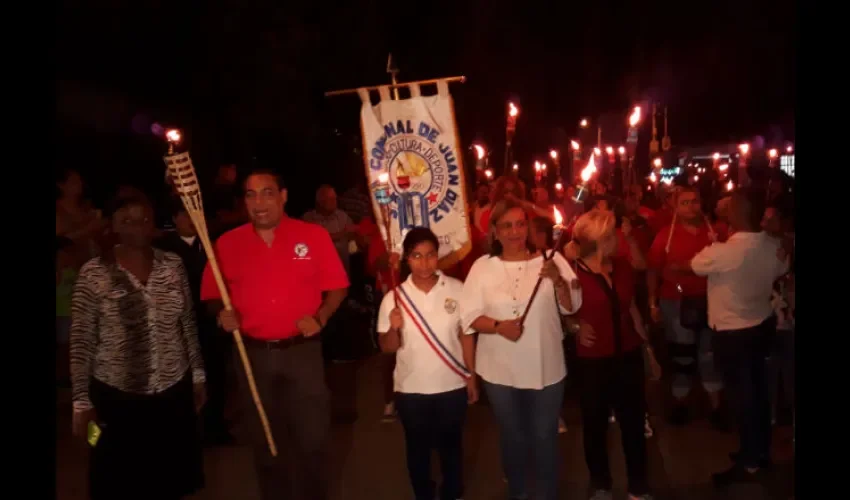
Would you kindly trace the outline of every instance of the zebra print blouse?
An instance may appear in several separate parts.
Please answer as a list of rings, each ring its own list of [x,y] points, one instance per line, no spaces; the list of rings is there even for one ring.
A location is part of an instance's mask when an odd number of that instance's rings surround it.
[[[164,391],[182,379],[191,367],[193,383],[203,383],[205,378],[188,278],[180,258],[175,254],[154,249],[154,259],[147,285],[143,285],[130,273],[117,264],[109,264],[98,257],[89,261],[80,269],[72,297],[72,325],[70,335],[72,389],[74,410],[81,411],[93,408],[88,394],[91,377],[122,391],[139,394],[154,394]]]

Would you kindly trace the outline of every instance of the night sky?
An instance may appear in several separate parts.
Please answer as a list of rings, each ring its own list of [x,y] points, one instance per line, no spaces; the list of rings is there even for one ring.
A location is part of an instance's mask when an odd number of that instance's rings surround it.
[[[229,1],[230,7],[217,7],[208,2],[144,2],[149,7],[72,7],[64,1],[58,22],[57,128],[60,165],[81,169],[101,198],[117,182],[128,182],[148,188],[162,184],[164,144],[149,132],[152,122],[183,128],[201,176],[224,162],[256,162],[279,168],[289,183],[294,212],[306,209],[319,182],[330,182],[342,188],[363,177],[362,159],[352,151],[360,146],[358,97],[323,98],[323,91],[387,83],[386,56],[391,51],[400,70],[399,81],[465,75],[469,81],[451,86],[463,146],[477,139],[493,149],[493,163],[501,165],[506,100],[514,99],[522,109],[515,141],[515,158],[525,166],[575,134],[579,117],[602,118],[606,143],[621,144],[625,135],[618,130],[635,101],[651,99],[668,104],[673,145],[739,141],[760,134],[770,142],[793,140],[796,91],[795,4],[787,0],[772,1],[652,2],[507,2],[478,0],[447,2],[395,2],[368,0],[334,8],[307,1]],[[649,140],[649,128],[643,129],[641,141]]]

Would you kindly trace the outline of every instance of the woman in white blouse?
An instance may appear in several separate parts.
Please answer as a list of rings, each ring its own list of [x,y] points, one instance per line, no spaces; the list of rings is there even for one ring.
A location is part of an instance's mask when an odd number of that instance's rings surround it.
[[[528,243],[529,231],[528,216],[521,206],[504,199],[493,207],[489,228],[492,252],[478,259],[472,267],[465,282],[461,304],[462,323],[467,334],[479,333],[475,365],[481,377],[500,429],[502,461],[511,499],[529,499],[526,484],[529,452],[534,456],[535,498],[548,500],[557,498],[558,447],[557,443],[558,421],[562,403],[566,370],[562,341],[563,337],[560,314],[573,314],[581,305],[581,294],[575,274],[563,257],[557,254],[549,261]],[[521,320],[539,276],[545,277],[525,319]]]
[[[455,500],[463,497],[462,464],[462,432],[468,403],[474,403],[478,398],[476,379],[470,374],[474,369],[474,337],[462,335],[459,303],[464,285],[458,280],[441,274],[437,269],[439,244],[435,235],[427,228],[418,227],[411,230],[405,237],[401,262],[402,284],[384,296],[379,313],[377,327],[381,349],[385,352],[397,352],[394,374],[395,405],[405,432],[407,463],[411,483],[417,500],[434,500],[436,489],[430,474],[431,453],[435,448],[440,458],[443,481],[438,498],[442,500]]]

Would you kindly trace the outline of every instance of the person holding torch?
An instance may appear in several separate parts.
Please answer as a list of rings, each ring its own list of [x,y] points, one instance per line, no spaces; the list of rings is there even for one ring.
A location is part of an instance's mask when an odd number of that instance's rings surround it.
[[[216,255],[232,299],[233,310],[224,308],[210,265],[205,270],[201,287],[201,297],[217,316],[220,326],[227,332],[240,331],[252,367],[258,393],[266,408],[269,425],[282,453],[292,453],[299,485],[297,498],[307,500],[325,500],[328,494],[327,451],[330,429],[329,396],[326,384],[319,334],[346,296],[349,282],[339,256],[328,232],[320,226],[289,218],[284,211],[288,193],[280,178],[274,171],[259,169],[249,174],[244,182],[245,203],[252,222],[225,233],[216,243]],[[257,418],[250,426],[258,479],[263,500],[278,499],[292,490],[288,462],[284,457],[270,455]],[[244,395],[246,408],[253,406],[244,373],[240,372],[240,393]],[[255,415],[254,411],[246,411],[245,415]]]
[[[492,407],[500,430],[502,462],[511,498],[528,498],[527,482],[529,453],[533,456],[536,498],[550,500],[557,499],[558,467],[558,423],[564,392],[566,369],[562,343],[563,335],[560,314],[574,314],[581,306],[582,296],[573,271],[560,255],[544,254],[531,246],[529,240],[529,217],[523,206],[509,199],[503,199],[494,205],[489,226],[491,254],[480,257],[473,265],[466,279],[460,304],[462,326],[467,334],[479,333],[475,364]],[[538,299],[532,300],[533,290],[539,291]]]

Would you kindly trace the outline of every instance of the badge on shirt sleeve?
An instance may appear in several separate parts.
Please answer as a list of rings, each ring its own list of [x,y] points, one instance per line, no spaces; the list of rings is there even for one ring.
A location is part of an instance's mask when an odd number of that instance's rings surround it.
[[[457,310],[457,308],[458,304],[456,300],[449,298],[448,297],[445,301],[444,306],[447,313],[452,314]]]
[[[308,246],[304,243],[297,243],[294,248],[294,251],[297,257],[302,259],[306,257],[309,251],[309,250]]]

